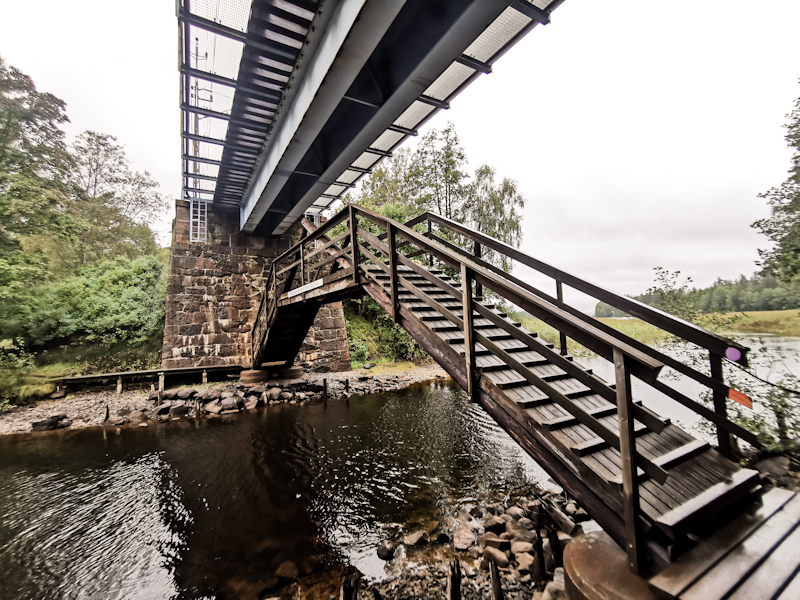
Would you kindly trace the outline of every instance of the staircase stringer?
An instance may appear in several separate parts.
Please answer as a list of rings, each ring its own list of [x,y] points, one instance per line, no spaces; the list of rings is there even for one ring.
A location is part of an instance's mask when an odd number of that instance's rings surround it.
[[[549,438],[516,403],[511,400],[493,383],[481,375],[476,391],[476,399],[483,409],[569,494],[581,503],[604,530],[623,548],[626,543],[626,533],[621,498],[608,489],[608,484],[580,460],[567,460],[572,468],[558,455],[567,456],[569,450],[561,448],[559,443]],[[401,303],[399,324],[463,389],[467,390],[467,381],[465,359],[447,344],[437,342],[441,338],[410,310]],[[366,292],[387,312],[391,312],[392,304],[389,296],[380,285],[372,281],[368,273],[361,269],[363,285]],[[669,565],[669,559],[663,547],[647,539],[647,552],[657,569]],[[531,430],[535,430],[540,438],[531,434]]]

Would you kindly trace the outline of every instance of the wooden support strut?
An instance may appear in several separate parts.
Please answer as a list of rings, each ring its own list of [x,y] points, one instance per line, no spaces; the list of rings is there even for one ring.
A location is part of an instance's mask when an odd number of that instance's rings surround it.
[[[622,481],[623,479],[623,498],[626,533],[626,549],[628,557],[628,565],[631,572],[639,574],[641,566],[641,546],[639,542],[639,525],[638,521],[639,503],[639,494],[638,490],[634,424],[630,374],[627,369],[625,355],[620,349],[614,348],[613,353],[614,359],[620,446]]]
[[[355,284],[359,284],[359,276],[358,267],[360,262],[359,247],[357,233],[357,223],[354,205],[349,205],[349,223],[351,235],[350,239],[351,239],[353,262],[354,267],[353,278]]]
[[[394,226],[389,222],[387,227],[388,231],[389,264],[390,272],[390,282],[392,306],[392,316],[395,323],[399,323],[400,318],[399,311],[398,278],[397,270],[398,258],[396,247],[396,236]]]
[[[475,402],[476,368],[474,336],[473,311],[472,300],[472,282],[470,272],[466,264],[462,263],[461,268],[461,275],[463,299],[462,298],[463,312],[463,325],[466,373],[468,386],[467,392],[471,402]]]
[[[559,332],[559,336],[560,354],[566,356],[568,353],[567,335],[563,332]],[[563,285],[560,279],[556,278],[556,283],[557,299],[559,302],[563,302]]]
[[[719,452],[727,458],[733,460],[733,445],[731,436],[732,435],[717,425],[717,435]],[[722,419],[727,420],[727,408],[726,403],[727,395],[716,389],[712,391],[713,397],[714,412]],[[724,378],[722,360],[721,356],[709,351],[711,374],[712,378],[719,382],[724,383]]]

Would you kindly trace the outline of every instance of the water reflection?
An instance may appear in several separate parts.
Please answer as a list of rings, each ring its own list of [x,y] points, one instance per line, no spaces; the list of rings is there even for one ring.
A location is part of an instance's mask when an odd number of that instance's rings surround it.
[[[385,536],[443,517],[464,498],[483,494],[486,490],[540,478],[539,468],[480,408],[469,403],[461,391],[448,382],[416,386],[404,391],[313,405],[275,407],[233,417],[201,421],[179,421],[121,431],[89,430],[20,436],[0,440],[0,598],[180,598],[253,596],[274,583],[273,572],[285,560],[295,561],[302,573],[343,559],[374,578],[383,574],[383,564],[375,557],[374,548]]]

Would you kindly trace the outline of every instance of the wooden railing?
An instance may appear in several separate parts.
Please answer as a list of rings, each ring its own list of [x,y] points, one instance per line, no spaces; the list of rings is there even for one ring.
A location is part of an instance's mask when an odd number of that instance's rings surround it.
[[[662,484],[667,478],[666,463],[648,459],[635,448],[634,419],[659,433],[666,423],[656,415],[631,400],[631,375],[636,377],[717,425],[720,453],[730,455],[732,434],[758,447],[757,437],[726,418],[725,405],[728,389],[722,377],[722,356],[746,363],[747,348],[629,298],[623,297],[530,257],[493,238],[435,214],[425,213],[403,225],[362,207],[350,205],[277,258],[271,267],[253,335],[253,355],[257,361],[267,332],[279,305],[327,280],[351,275],[355,284],[381,286],[375,275],[376,269],[389,279],[387,308],[396,322],[403,322],[400,292],[409,292],[454,324],[464,333],[466,388],[472,400],[479,394],[479,376],[475,367],[475,344],[482,345],[621,454],[623,500],[630,567],[637,571],[640,552],[638,481],[637,469]],[[564,303],[563,286],[571,287],[624,311],[709,351],[711,358],[711,376],[643,344]],[[515,358],[472,325],[475,312],[538,353],[617,407],[619,431],[615,432]],[[557,329],[561,338],[560,350],[548,348],[480,302],[484,287]],[[554,278],[557,295],[551,296],[482,259],[482,249],[491,250]],[[613,388],[565,356],[568,340],[573,340],[614,364],[615,384]],[[688,397],[657,378],[665,365],[709,388],[714,395],[714,410]],[[456,314],[403,275],[412,271],[461,304],[461,315]],[[461,277],[460,291],[427,269],[435,262]],[[442,236],[473,242],[472,254]]]

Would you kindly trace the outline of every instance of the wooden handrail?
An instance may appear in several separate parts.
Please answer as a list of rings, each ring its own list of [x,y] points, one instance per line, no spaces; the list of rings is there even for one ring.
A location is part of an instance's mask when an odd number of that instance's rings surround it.
[[[641,319],[675,335],[707,349],[720,356],[726,356],[727,348],[734,348],[740,351],[742,357],[736,361],[746,366],[748,348],[734,341],[716,335],[686,321],[630,298],[615,293],[527,255],[509,245],[461,224],[436,214],[428,212],[423,214],[431,221],[461,234],[517,261],[573,288]]]

